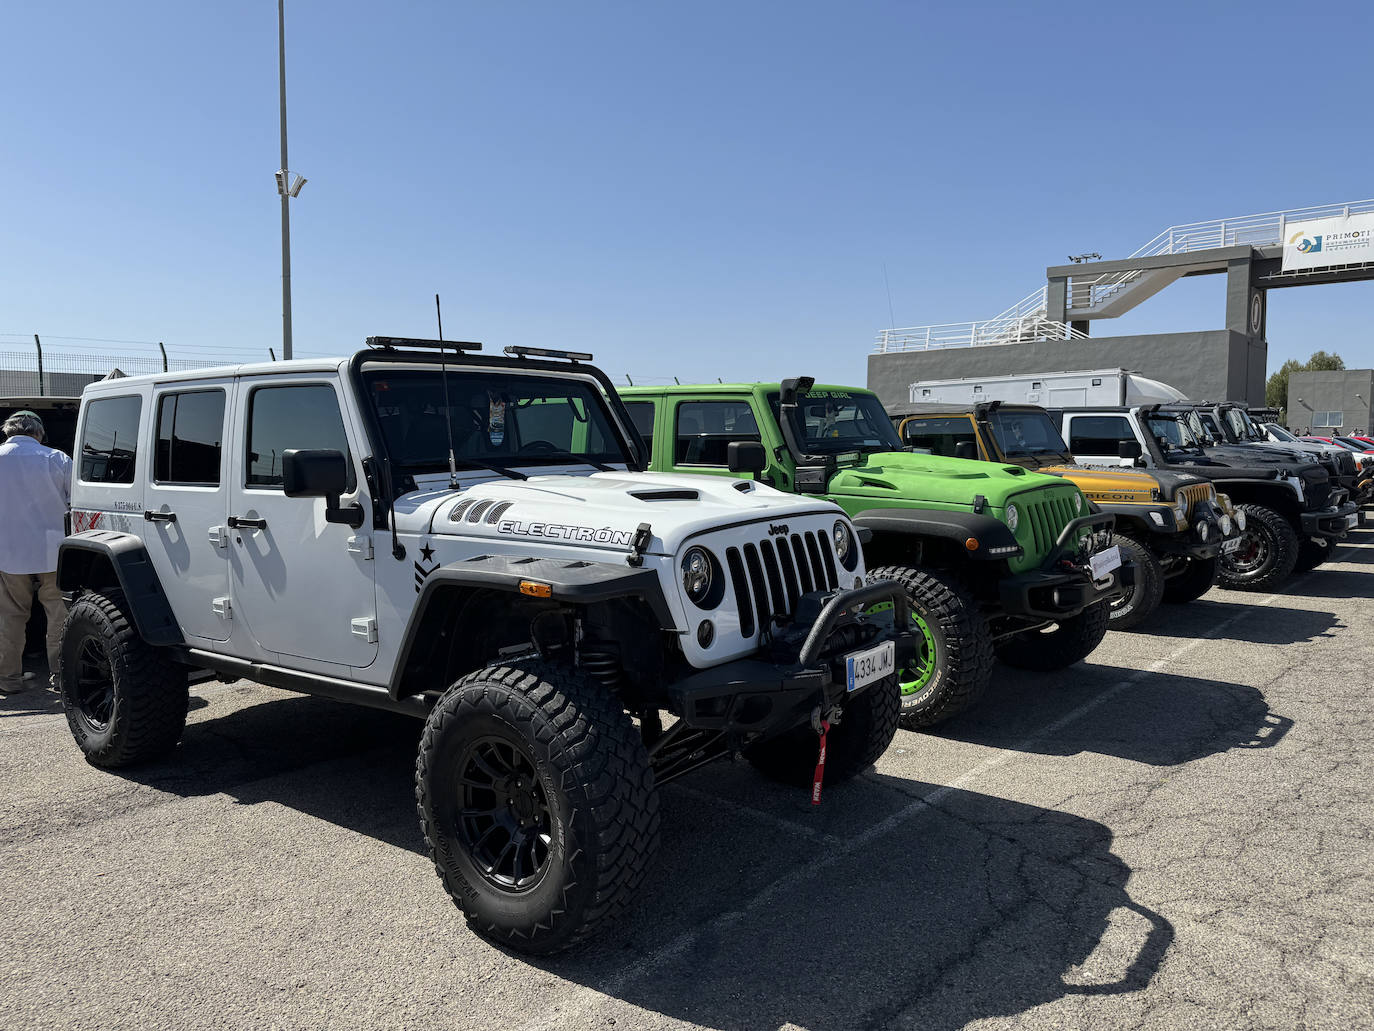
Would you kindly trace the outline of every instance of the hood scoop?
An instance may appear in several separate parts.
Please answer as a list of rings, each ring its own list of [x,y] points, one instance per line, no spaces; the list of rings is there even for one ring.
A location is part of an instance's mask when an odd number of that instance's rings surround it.
[[[700,500],[700,492],[694,489],[684,488],[663,488],[661,489],[649,489],[629,492],[631,497],[647,502],[676,501],[695,501]]]
[[[487,524],[495,524],[514,503],[509,501],[494,502],[489,499],[467,499],[457,503],[450,511],[448,518],[451,523],[459,523],[465,521],[470,524],[476,524],[483,521],[484,517]]]

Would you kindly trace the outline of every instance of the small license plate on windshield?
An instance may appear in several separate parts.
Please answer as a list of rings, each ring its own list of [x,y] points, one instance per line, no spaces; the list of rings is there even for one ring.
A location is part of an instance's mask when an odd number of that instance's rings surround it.
[[[1094,580],[1102,579],[1108,574],[1121,566],[1120,550],[1118,546],[1113,546],[1091,556],[1090,561],[1091,574]]]
[[[850,654],[846,657],[847,691],[852,692],[893,674],[895,670],[895,644],[891,641],[886,641],[872,648]]]
[[[1221,549],[1221,554],[1232,554],[1240,549],[1242,541],[1240,537],[1236,537],[1223,541]]]

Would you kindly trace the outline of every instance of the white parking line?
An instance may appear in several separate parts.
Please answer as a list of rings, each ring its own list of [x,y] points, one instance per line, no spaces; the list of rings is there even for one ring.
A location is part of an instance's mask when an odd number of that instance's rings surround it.
[[[646,954],[641,960],[625,967],[618,976],[596,989],[579,985],[584,998],[580,1006],[561,1005],[555,1021],[561,1027],[585,1025],[588,1015],[610,995],[619,995],[631,981],[652,974],[686,951],[702,933],[712,929],[719,934],[746,918],[751,910],[767,903],[827,868],[861,851],[915,815],[931,809],[944,798],[1027,753],[1039,742],[1104,704],[1145,677],[1158,672],[1205,643],[1216,638],[1255,611],[1285,596],[1273,593],[1256,602],[1243,605],[1241,611],[1153,663],[1126,676],[1064,716],[1045,725],[1012,746],[1003,749],[953,781],[922,795],[871,827],[862,834],[796,868],[770,884],[741,907],[718,915],[703,925],[686,930],[665,945]],[[1286,589],[1298,586],[1311,576],[1310,572],[1285,584]],[[543,1020],[522,1024],[524,1030],[550,1026]]]

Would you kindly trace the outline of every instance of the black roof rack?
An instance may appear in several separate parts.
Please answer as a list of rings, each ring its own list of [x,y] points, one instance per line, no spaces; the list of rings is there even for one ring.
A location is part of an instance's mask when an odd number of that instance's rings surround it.
[[[482,343],[476,342],[443,340],[382,336],[371,336],[366,338],[366,346],[376,349],[391,350],[402,348],[414,348],[437,349],[460,351],[477,351],[482,349]]]
[[[504,348],[505,354],[517,357],[537,357],[565,359],[575,363],[579,361],[593,361],[593,354],[585,352],[575,352],[563,350],[533,347],[518,345],[509,345]]]

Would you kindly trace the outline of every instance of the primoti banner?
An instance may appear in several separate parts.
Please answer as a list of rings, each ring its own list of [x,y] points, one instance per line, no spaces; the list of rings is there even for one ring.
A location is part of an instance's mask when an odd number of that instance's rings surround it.
[[[1287,223],[1283,235],[1282,269],[1286,271],[1374,261],[1374,212]]]

